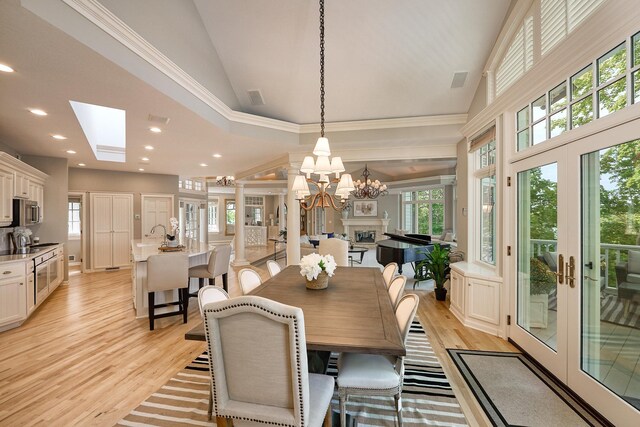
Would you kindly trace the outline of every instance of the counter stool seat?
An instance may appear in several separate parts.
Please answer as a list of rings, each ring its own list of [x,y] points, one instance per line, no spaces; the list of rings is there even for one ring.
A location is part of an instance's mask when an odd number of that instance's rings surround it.
[[[215,246],[210,255],[208,263],[191,267],[190,267],[188,272],[189,278],[199,278],[199,289],[205,285],[205,279],[209,279],[209,285],[214,286],[216,277],[222,276],[223,285],[223,289],[228,292],[228,273],[231,251],[231,245],[221,245],[219,246]],[[188,295],[191,297],[197,297],[199,293],[195,292]]]

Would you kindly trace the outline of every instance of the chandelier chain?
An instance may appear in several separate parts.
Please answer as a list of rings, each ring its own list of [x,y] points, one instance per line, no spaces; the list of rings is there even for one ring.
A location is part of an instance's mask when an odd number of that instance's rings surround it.
[[[324,27],[324,0],[319,0],[320,22],[320,94],[321,124],[320,122],[321,130],[321,137],[324,137],[325,106],[325,97],[324,74],[324,70],[325,62],[324,58],[325,50]]]

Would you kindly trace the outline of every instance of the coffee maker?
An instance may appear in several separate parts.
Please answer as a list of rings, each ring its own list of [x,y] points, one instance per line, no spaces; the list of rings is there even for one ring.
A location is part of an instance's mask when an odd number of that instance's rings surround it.
[[[31,244],[31,240],[29,236],[25,234],[17,232],[10,233],[12,245],[12,252],[20,254],[28,253],[30,244]]]

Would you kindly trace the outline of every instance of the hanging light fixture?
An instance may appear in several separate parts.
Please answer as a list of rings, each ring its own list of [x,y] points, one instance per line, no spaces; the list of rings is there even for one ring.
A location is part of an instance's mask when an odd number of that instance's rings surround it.
[[[307,176],[300,175],[295,178],[292,189],[296,194],[296,198],[300,203],[301,208],[307,211],[317,207],[322,208],[330,207],[338,211],[345,209],[347,205],[347,200],[354,187],[353,181],[350,174],[339,175],[346,170],[340,157],[334,157],[330,159],[331,153],[328,140],[325,136],[324,131],[325,103],[324,68],[324,0],[319,0],[320,24],[320,106],[321,114],[320,121],[321,133],[313,151],[316,159],[311,156],[306,156],[299,171]],[[338,184],[333,195],[327,192],[333,184]],[[317,188],[317,192],[312,194],[309,188],[309,183]],[[312,179],[311,174],[319,175],[318,180]],[[333,173],[335,174],[335,178],[328,177]]]
[[[225,187],[228,186],[232,186],[235,184],[235,180],[234,176],[217,176],[216,179],[216,185]]]
[[[388,194],[387,186],[378,180],[373,180],[369,179],[370,173],[368,170],[366,163],[362,176],[363,176],[363,181],[357,180],[354,184],[355,189],[353,193],[352,193],[355,198],[360,199],[368,198],[373,199]]]

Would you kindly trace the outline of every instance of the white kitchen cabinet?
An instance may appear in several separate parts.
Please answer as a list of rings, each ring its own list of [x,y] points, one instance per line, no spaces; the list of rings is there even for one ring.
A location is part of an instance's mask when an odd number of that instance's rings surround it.
[[[0,168],[0,225],[9,225],[13,219],[13,209],[14,175],[12,171]]]
[[[29,197],[29,190],[30,180],[28,176],[22,172],[16,170],[15,174],[14,187],[14,197],[28,199]]]
[[[25,262],[10,264],[4,264],[0,266],[0,330],[14,323],[23,321],[27,315],[27,307],[26,303],[27,289],[25,274]]]
[[[502,279],[489,269],[479,265],[467,262],[451,263],[450,292],[450,310],[465,326],[480,330],[498,336],[502,336],[503,324],[501,304]]]
[[[90,208],[92,214],[91,229],[91,257],[93,269],[100,269],[130,266],[130,242],[133,236],[133,194],[119,194],[91,193]]]

